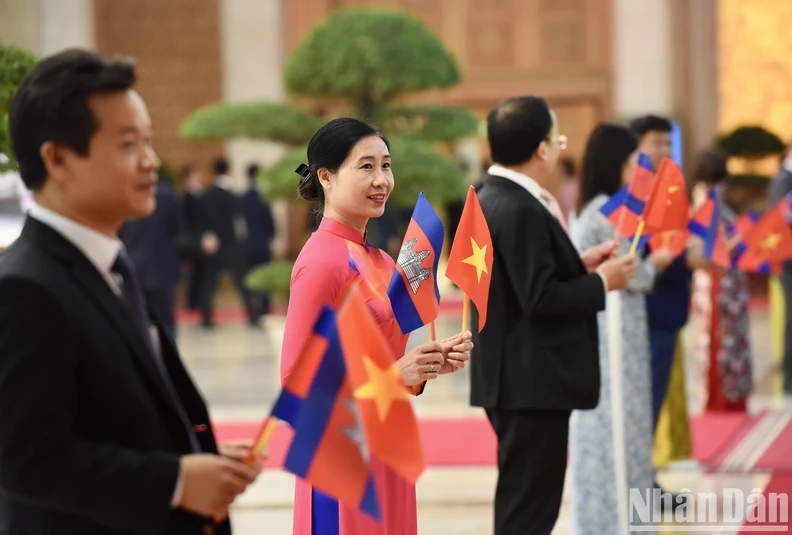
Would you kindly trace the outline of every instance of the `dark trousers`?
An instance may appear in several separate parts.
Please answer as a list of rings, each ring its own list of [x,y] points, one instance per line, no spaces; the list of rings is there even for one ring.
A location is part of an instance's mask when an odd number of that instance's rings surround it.
[[[485,410],[498,438],[498,465],[499,473],[495,498],[494,535],[550,535],[559,515],[566,471],[570,410],[504,410],[495,408]]]
[[[211,325],[214,305],[214,295],[218,285],[220,276],[224,271],[228,271],[247,312],[250,322],[256,318],[252,308],[251,295],[245,284],[244,279],[247,272],[247,268],[244,255],[233,251],[221,251],[216,254],[205,259],[202,277],[200,306],[204,325]]]
[[[786,307],[785,320],[785,326],[784,347],[782,367],[784,380],[784,390],[788,393],[792,393],[792,271],[789,267],[785,265],[783,274],[781,275],[780,280],[783,290]]]
[[[651,369],[653,416],[653,431],[656,428],[660,412],[667,393],[676,345],[678,338],[678,331],[672,331],[661,329],[650,329]]]
[[[156,313],[162,323],[163,328],[175,339],[176,335],[175,308],[175,289],[166,287],[164,288],[145,288],[145,294],[146,300],[150,306]]]
[[[270,313],[271,303],[271,299],[269,293],[261,291],[250,291],[251,297],[251,304],[254,316],[257,319]],[[257,268],[265,266],[271,262],[271,254],[258,254],[248,253],[247,258],[247,274]]]

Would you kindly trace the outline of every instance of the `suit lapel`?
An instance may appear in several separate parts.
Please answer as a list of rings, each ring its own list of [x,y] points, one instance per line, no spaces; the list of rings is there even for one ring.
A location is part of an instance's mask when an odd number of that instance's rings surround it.
[[[28,218],[24,227],[22,236],[48,251],[64,263],[73,279],[102,311],[129,345],[144,374],[164,403],[170,407],[178,415],[161,373],[144,339],[144,333],[138,333],[129,314],[120,298],[112,291],[107,282],[89,260],[80,251],[53,229],[34,219]]]

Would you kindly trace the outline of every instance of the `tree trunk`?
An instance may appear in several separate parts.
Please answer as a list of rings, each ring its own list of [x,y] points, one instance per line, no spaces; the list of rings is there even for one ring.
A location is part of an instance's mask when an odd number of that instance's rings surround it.
[[[374,114],[375,108],[375,104],[371,98],[365,97],[361,102],[359,108],[358,115],[360,120],[367,123],[370,123]]]

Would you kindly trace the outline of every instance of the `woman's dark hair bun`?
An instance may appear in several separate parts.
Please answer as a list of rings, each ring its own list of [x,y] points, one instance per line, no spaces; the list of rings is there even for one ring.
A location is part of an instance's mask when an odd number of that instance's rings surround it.
[[[311,172],[310,168],[302,162],[295,171],[300,177],[298,192],[301,198],[309,202],[316,202],[320,200],[321,187],[315,174]]]

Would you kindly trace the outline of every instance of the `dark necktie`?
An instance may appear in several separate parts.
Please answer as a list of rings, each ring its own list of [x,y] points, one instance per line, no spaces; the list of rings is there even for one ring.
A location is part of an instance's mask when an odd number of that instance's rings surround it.
[[[145,342],[150,354],[161,374],[166,387],[169,392],[189,437],[194,452],[202,451],[197,438],[173,385],[164,362],[156,348],[151,335],[149,318],[146,301],[136,276],[134,268],[126,255],[121,251],[112,267],[112,272],[120,276],[122,280],[121,287],[132,321]]]

